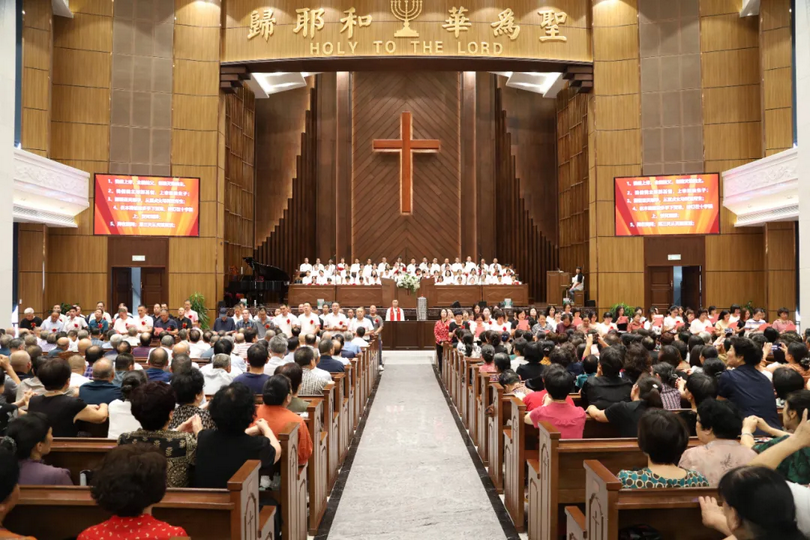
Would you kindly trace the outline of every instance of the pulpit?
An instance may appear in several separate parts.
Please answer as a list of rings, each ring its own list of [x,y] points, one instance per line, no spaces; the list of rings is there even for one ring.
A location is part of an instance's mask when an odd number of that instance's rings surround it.
[[[547,285],[546,289],[547,293],[546,303],[550,305],[557,305],[562,303],[564,290],[570,288],[571,284],[571,277],[569,272],[565,272],[556,270],[547,272]]]

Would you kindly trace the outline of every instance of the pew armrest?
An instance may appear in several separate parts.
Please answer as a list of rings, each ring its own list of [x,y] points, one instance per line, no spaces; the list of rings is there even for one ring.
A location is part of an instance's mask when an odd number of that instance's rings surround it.
[[[264,506],[261,510],[259,518],[259,540],[274,540],[275,536],[275,518],[276,510],[275,506]]]
[[[575,506],[565,506],[566,522],[566,532],[568,540],[585,540],[586,534],[586,524],[585,517],[579,507]]]

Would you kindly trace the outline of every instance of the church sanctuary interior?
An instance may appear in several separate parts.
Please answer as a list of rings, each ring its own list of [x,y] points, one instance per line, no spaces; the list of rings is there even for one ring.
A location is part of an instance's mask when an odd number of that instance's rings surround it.
[[[0,537],[33,539],[368,540],[557,540],[810,538],[810,425],[810,336],[800,317],[810,302],[810,142],[810,2],[804,0],[380,0],[0,0],[0,187],[0,306],[0,440]]]

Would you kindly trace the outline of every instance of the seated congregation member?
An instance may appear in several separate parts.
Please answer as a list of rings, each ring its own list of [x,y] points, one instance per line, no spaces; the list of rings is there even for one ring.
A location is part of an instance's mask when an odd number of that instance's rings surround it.
[[[249,346],[247,353],[248,367],[248,371],[234,378],[234,382],[238,382],[246,385],[256,394],[261,394],[265,383],[270,377],[265,371],[269,356],[266,345],[255,343]]]
[[[231,356],[227,354],[217,353],[212,359],[211,363],[200,370],[203,375],[205,380],[204,389],[204,394],[209,395],[215,394],[220,388],[230,385],[234,379],[232,372],[231,360]]]
[[[81,399],[66,394],[69,387],[71,371],[67,361],[59,358],[46,359],[37,372],[39,378],[45,389],[45,394],[31,397],[28,406],[28,413],[39,412],[45,415],[53,429],[53,437],[76,437],[80,431],[76,421],[85,421],[91,423],[102,423],[107,420],[108,408],[106,404],[94,405],[88,405]]]
[[[177,429],[183,424],[195,416],[199,417],[203,429],[214,429],[215,427],[208,410],[200,407],[205,397],[203,390],[205,383],[204,375],[197,369],[187,368],[174,373],[170,384],[175,394],[177,406],[174,411],[168,429]]]
[[[728,365],[736,369],[724,371],[718,378],[718,396],[734,403],[740,411],[743,417],[754,416],[761,418],[770,426],[775,429],[781,428],[774,398],[773,386],[770,380],[756,368],[762,360],[762,350],[749,339],[740,337],[731,338],[731,346],[728,352]]]
[[[313,443],[306,422],[300,415],[293,412],[288,409],[292,396],[290,380],[286,376],[278,374],[269,378],[264,386],[262,394],[263,404],[256,407],[256,417],[265,421],[273,433],[279,433],[291,422],[298,424],[298,465],[301,466],[307,463],[313,451]]]
[[[801,390],[792,393],[787,397],[782,415],[783,430],[773,428],[762,419],[755,417],[746,417],[743,423],[741,443],[748,447],[752,447],[758,453],[762,453],[771,447],[791,441],[790,434],[798,428],[806,411],[810,411],[810,390]],[[785,457],[777,467],[777,471],[789,481],[805,485],[810,484],[810,448],[801,448]],[[755,444],[753,435],[755,428],[775,438],[763,443]]]
[[[69,470],[44,464],[42,459],[50,453],[53,440],[52,430],[47,418],[42,413],[30,413],[12,420],[9,424],[7,435],[14,443],[14,448],[9,450],[15,453],[19,462],[19,485],[73,485]],[[4,440],[1,444],[5,446]]]
[[[239,383],[234,383],[220,389],[211,400],[209,410],[216,427],[200,432],[196,452],[195,488],[225,488],[231,477],[249,460],[259,460],[263,469],[271,467],[281,457],[281,447],[276,437],[265,420],[259,418],[251,428],[256,416],[255,396],[247,386]]]
[[[294,354],[294,362],[302,368],[302,381],[300,390],[300,394],[306,396],[321,396],[324,387],[332,380],[331,376],[328,372],[324,372],[329,377],[328,381],[320,372],[324,371],[317,368],[314,351],[309,347],[299,347]]]
[[[784,357],[785,363],[775,362],[766,368],[772,372],[781,367],[787,367],[799,373],[803,378],[806,385],[810,379],[810,354],[807,347],[804,343],[799,341],[792,342],[788,345],[781,343],[779,349]],[[779,351],[774,350],[775,355]]]
[[[589,416],[598,422],[609,423],[617,428],[620,437],[637,437],[639,420],[648,409],[661,409],[663,406],[660,395],[661,383],[651,375],[644,375],[633,386],[631,392],[631,401],[614,403],[604,410],[599,409],[593,405],[589,405],[586,411]]]
[[[621,351],[615,347],[606,347],[600,353],[596,376],[588,379],[583,383],[581,394],[582,406],[587,409],[590,404],[598,409],[603,410],[615,403],[631,401],[632,382],[619,376],[622,369],[622,358]]]
[[[577,375],[575,382],[576,390],[580,391],[587,380],[596,378],[599,365],[599,359],[594,355],[587,355],[581,362],[583,370],[583,373]]]
[[[132,414],[142,427],[135,431],[123,434],[118,437],[118,445],[143,443],[159,449],[168,461],[168,487],[189,487],[190,469],[195,465],[195,454],[197,443],[197,434],[201,428],[201,423],[198,417],[194,417],[173,431],[169,427],[176,404],[175,392],[170,385],[155,381],[151,381],[134,389],[131,394]]]
[[[143,333],[139,334],[139,345],[134,347],[132,350],[133,357],[143,358],[148,356],[151,349],[151,335],[148,331]]]
[[[168,383],[171,379],[171,374],[166,370],[169,364],[169,353],[164,349],[159,347],[154,349],[149,353],[148,362],[149,367],[146,371],[146,375],[149,381],[156,381]]]
[[[351,343],[361,349],[369,348],[369,343],[365,338],[366,332],[366,328],[360,325],[355,332],[355,338],[351,339]]]
[[[229,317],[227,308],[222,307],[219,311],[219,316],[214,322],[213,327],[213,331],[218,333],[220,332],[233,333],[236,329],[236,324],[232,317]]]
[[[121,390],[119,386],[114,383],[115,373],[113,363],[109,358],[102,358],[95,361],[93,365],[93,380],[80,386],[79,391],[79,398],[89,405],[109,404],[113,401],[121,398]]]
[[[125,374],[121,381],[121,390],[122,398],[111,402],[108,407],[109,419],[108,439],[117,439],[121,434],[141,429],[141,423],[132,415],[131,404],[131,396],[134,389],[148,382],[144,371],[130,371]]]
[[[661,382],[661,396],[663,405],[666,410],[676,410],[681,408],[681,395],[676,387],[678,378],[672,366],[667,363],[661,362],[652,366],[652,370],[653,376]]]
[[[543,358],[551,354],[554,348],[554,343],[550,341],[528,342],[524,348],[524,357],[527,363],[518,367],[516,374],[525,382],[527,387],[533,390],[542,390],[543,386],[542,379],[546,366],[541,363]],[[486,359],[483,352],[482,348],[482,356]]]
[[[648,467],[636,470],[621,470],[616,477],[622,482],[622,488],[667,488],[708,487],[709,483],[701,473],[680,467],[678,463],[687,448],[689,438],[686,425],[680,417],[670,411],[654,409],[645,412],[638,421],[638,447],[648,458]]]
[[[527,396],[523,400],[527,408],[527,413],[535,409],[542,406],[546,403],[547,391],[545,387],[545,376],[549,369],[555,366],[561,367],[570,373],[566,368],[570,360],[567,348],[559,347],[551,351],[550,365],[546,366],[540,383],[540,388],[537,387],[538,383],[536,379],[533,380],[534,391],[531,395]],[[574,406],[574,402],[570,396],[566,396],[565,400],[569,405]]]
[[[542,406],[536,407],[526,415],[525,422],[538,427],[540,421],[550,422],[561,434],[562,439],[582,439],[587,416],[585,410],[573,404],[570,399],[569,394],[573,391],[575,384],[574,376],[563,367],[559,365],[552,365],[545,372],[543,376],[545,390],[548,394],[544,397]]]
[[[167,485],[171,486],[171,465],[158,449],[144,445],[125,445],[111,450],[104,458],[100,466],[95,473],[91,490],[92,497],[101,508],[113,516],[108,520],[85,530],[78,536],[78,540],[105,540],[113,538],[117,540],[136,540],[140,539],[161,540],[188,536],[183,528],[172,526],[153,517],[151,509],[164,498]]]
[[[805,389],[805,380],[798,372],[789,368],[783,367],[774,371],[773,376],[773,384],[776,397],[777,407],[783,408],[788,395],[799,390]]]
[[[6,529],[2,524],[8,514],[12,511],[19,501],[20,493],[18,482],[20,471],[18,462],[16,456],[11,452],[4,448],[0,448],[0,538],[24,540],[37,540],[32,537],[17,535]]]
[[[268,375],[273,375],[278,367],[286,364],[293,363],[292,358],[285,358],[288,350],[288,339],[282,334],[277,334],[272,337],[267,344],[269,351],[269,358],[267,363],[264,368],[264,373]]]
[[[619,348],[620,356],[623,349],[624,350],[623,359],[623,377],[628,380],[634,383],[638,381],[640,377],[651,374],[652,359],[650,353],[640,342],[631,343],[624,349]],[[605,337],[610,339],[610,336]]]
[[[680,459],[679,466],[685,469],[695,470],[703,475],[712,487],[716,486],[724,474],[734,468],[748,464],[757,455],[754,451],[739,443],[739,439],[742,429],[743,421],[736,407],[731,402],[706,399],[698,406],[696,432],[701,445],[686,450]]]
[[[331,356],[334,349],[334,344],[330,337],[321,340],[318,346],[320,356],[317,367],[330,373],[344,373],[345,371],[343,363]]]
[[[298,397],[298,395],[302,380],[303,372],[302,368],[294,362],[279,366],[273,374],[286,376],[290,381],[291,391],[292,397],[290,402],[287,407],[291,411],[295,413],[302,413],[307,411],[309,402]]]

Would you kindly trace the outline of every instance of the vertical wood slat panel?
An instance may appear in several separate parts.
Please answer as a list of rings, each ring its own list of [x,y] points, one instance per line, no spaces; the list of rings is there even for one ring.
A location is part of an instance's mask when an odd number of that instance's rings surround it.
[[[311,88],[309,100],[309,109],[306,113],[304,132],[300,136],[300,152],[295,161],[296,173],[292,183],[292,193],[288,199],[282,217],[272,231],[253,252],[253,256],[258,262],[275,266],[284,270],[295,280],[298,265],[303,262],[303,258],[314,258],[316,239],[317,223],[315,223],[317,194],[316,189],[316,155],[317,131],[316,127],[317,109],[317,88]]]

